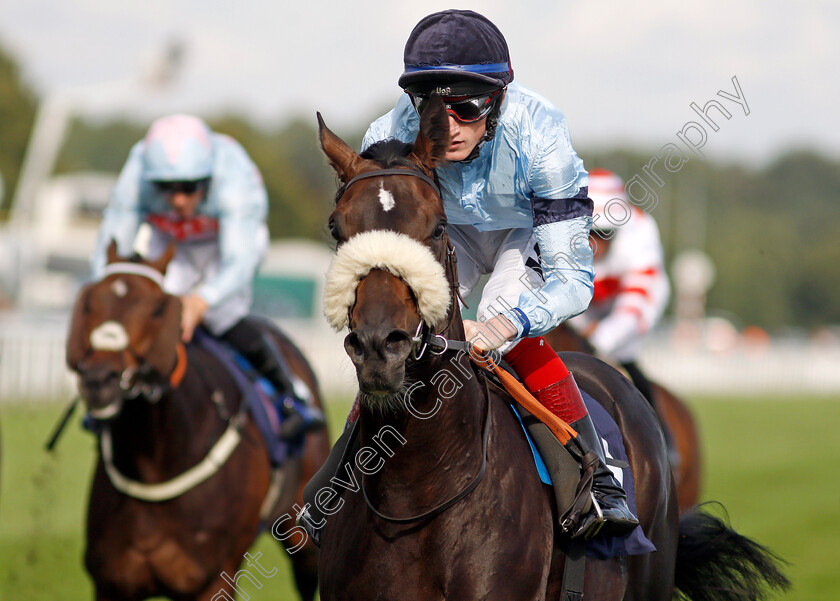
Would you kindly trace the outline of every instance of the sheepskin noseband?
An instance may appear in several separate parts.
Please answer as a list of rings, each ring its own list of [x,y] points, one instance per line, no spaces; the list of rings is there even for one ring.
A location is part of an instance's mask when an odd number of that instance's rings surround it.
[[[387,230],[374,230],[356,235],[340,246],[326,275],[324,299],[324,313],[331,326],[337,330],[343,329],[349,322],[349,311],[354,303],[358,284],[372,269],[384,269],[405,282],[417,297],[419,314],[425,323],[432,327],[445,317],[450,305],[449,286],[443,267],[435,258],[430,249],[407,235]]]

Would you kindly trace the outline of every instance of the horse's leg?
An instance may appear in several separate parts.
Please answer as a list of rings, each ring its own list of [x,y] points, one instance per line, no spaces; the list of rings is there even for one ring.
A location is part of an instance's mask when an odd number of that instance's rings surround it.
[[[212,581],[204,590],[193,598],[193,601],[221,601],[227,599],[236,599],[237,595],[230,583],[223,578],[220,574],[217,578]],[[231,574],[236,574],[236,566],[226,568],[225,572]],[[239,598],[245,598],[244,595],[240,595]]]
[[[318,584],[319,556],[319,550],[310,542],[304,546],[291,554],[292,568],[297,589],[301,597],[302,601],[313,601]]]
[[[662,487],[673,488],[673,483],[662,482],[661,478],[671,478],[667,472],[657,477],[648,472],[640,473],[636,481],[637,489],[637,502],[643,506],[644,534],[656,545],[656,552],[628,557],[628,586],[624,601],[671,601],[673,593],[674,576],[678,539],[678,532],[676,526],[678,522],[678,509],[674,493],[668,494],[666,499],[660,498],[658,502],[650,502],[656,496],[653,491]]]
[[[98,585],[95,590],[94,595],[95,601],[126,601],[126,597],[103,591]]]

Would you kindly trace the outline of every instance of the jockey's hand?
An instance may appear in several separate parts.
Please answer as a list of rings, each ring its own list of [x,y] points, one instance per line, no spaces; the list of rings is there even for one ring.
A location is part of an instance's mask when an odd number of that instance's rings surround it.
[[[182,339],[186,344],[192,339],[195,328],[201,323],[204,314],[208,308],[208,304],[203,298],[196,294],[192,294],[179,297],[182,304],[181,326],[182,332]]]
[[[467,341],[471,342],[475,351],[480,352],[486,352],[500,347],[516,337],[517,329],[508,319],[501,315],[496,316],[484,322],[479,322],[468,320],[464,321],[465,334]]]

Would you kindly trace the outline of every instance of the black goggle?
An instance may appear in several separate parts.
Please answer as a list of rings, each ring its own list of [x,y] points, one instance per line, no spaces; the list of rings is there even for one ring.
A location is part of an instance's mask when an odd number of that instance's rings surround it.
[[[496,98],[502,90],[496,90],[491,93],[473,96],[451,97],[442,97],[446,111],[459,121],[466,123],[476,122],[488,115],[494,107]],[[429,96],[408,93],[419,116],[420,116],[428,105]]]
[[[209,183],[209,179],[203,179],[199,180],[179,181],[158,181],[154,182],[155,187],[163,194],[173,194],[177,193],[192,194],[196,193],[197,191],[205,189]]]

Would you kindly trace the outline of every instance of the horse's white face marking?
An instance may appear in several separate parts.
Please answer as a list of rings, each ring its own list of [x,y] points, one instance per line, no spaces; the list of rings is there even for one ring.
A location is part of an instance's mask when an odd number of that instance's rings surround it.
[[[124,327],[121,323],[114,321],[106,321],[92,331],[90,335],[90,342],[92,349],[100,351],[110,351],[117,352],[127,349],[129,342],[129,337]]]
[[[128,291],[128,287],[126,283],[121,279],[116,279],[113,283],[111,287],[112,292],[118,297],[122,298],[126,295]]]
[[[395,205],[395,200],[392,194],[388,191],[384,189],[384,183],[380,182],[379,199],[384,211],[387,212],[391,210]]]

